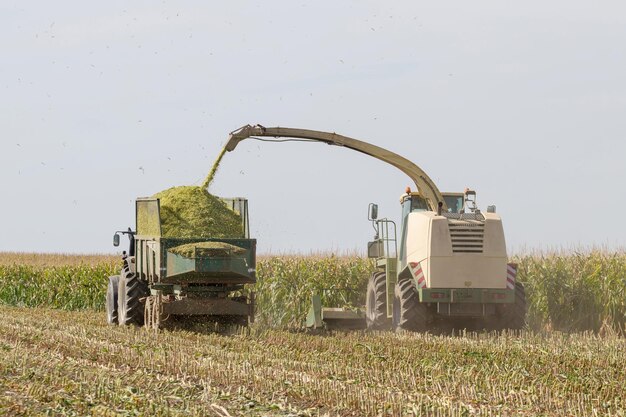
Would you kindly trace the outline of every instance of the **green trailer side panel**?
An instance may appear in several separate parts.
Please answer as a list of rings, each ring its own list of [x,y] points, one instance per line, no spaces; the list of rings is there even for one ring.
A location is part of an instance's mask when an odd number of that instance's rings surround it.
[[[209,281],[223,282],[226,277],[228,282],[252,282],[248,265],[244,257],[223,257],[201,258],[196,259],[188,258],[167,251],[167,258],[166,277],[162,278],[162,282],[175,282],[196,281],[211,282]]]
[[[256,279],[256,239],[221,239],[161,238],[160,242],[163,264],[161,268],[162,273],[160,279],[161,283],[181,283],[185,282],[237,284],[242,283],[254,283]],[[169,249],[185,244],[199,242],[222,242],[245,249],[244,253],[229,256],[198,258],[188,258],[169,251]]]

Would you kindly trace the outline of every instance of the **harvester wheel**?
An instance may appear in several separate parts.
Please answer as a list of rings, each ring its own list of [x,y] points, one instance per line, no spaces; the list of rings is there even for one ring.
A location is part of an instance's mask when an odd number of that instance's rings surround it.
[[[405,278],[397,281],[394,292],[393,319],[393,324],[396,330],[404,330],[422,332],[427,330],[431,318],[427,306],[419,301],[419,295],[413,278]]]
[[[149,291],[147,285],[144,281],[140,280],[138,276],[125,268],[119,281],[118,298],[118,321],[121,326],[126,325],[134,325],[141,326],[144,322],[144,304],[140,300],[148,295]]]
[[[107,322],[110,324],[118,324],[118,299],[119,275],[114,276],[110,276],[109,279],[106,296],[106,304]]]
[[[373,330],[382,330],[390,328],[390,321],[387,317],[386,272],[374,272],[370,277],[367,288],[366,309],[366,320],[367,328]]]
[[[516,282],[515,287],[515,303],[507,305],[502,317],[502,327],[507,329],[518,330],[522,329],[525,325],[526,320],[527,306],[524,286],[522,283]]]

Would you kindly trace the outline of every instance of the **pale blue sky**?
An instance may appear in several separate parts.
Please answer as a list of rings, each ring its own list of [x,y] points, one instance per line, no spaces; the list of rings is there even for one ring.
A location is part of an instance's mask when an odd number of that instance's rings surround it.
[[[479,205],[496,204],[503,218],[509,249],[590,246],[624,247],[626,231],[619,216],[626,208],[626,3],[567,1],[458,1],[224,2],[82,1],[31,2],[3,0],[0,4],[0,174],[3,200],[0,210],[0,251],[112,252],[111,233],[133,224],[134,197],[149,195],[174,185],[200,184],[230,131],[248,123],[328,130],[381,145],[414,161],[432,177],[443,192],[477,188]],[[252,230],[263,253],[364,249],[373,232],[366,219],[367,203],[379,202],[381,215],[399,219],[398,197],[410,182],[400,171],[359,153],[319,144],[272,144],[249,141],[226,156],[211,191],[222,196],[247,196],[250,201]]]

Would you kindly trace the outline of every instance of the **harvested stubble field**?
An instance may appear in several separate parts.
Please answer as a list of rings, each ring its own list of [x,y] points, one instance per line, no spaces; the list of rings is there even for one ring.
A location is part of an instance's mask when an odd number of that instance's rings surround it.
[[[274,330],[257,330],[233,335],[197,334],[182,331],[154,333],[138,329],[106,326],[102,313],[0,307],[0,352],[0,415],[249,415],[253,416],[318,415],[376,416],[381,415],[624,415],[626,404],[625,370],[626,344],[623,338],[557,334],[470,334],[459,337],[365,332],[316,335]]]
[[[626,415],[626,339],[619,335],[626,319],[626,253],[591,252],[584,254],[519,256],[520,276],[528,288],[531,328],[521,334],[470,333],[459,335],[430,335],[354,332],[316,335],[272,328],[300,326],[311,293],[328,288],[356,287],[355,294],[328,296],[328,304],[356,304],[363,296],[364,278],[372,264],[356,257],[267,257],[259,259],[259,323],[252,329],[229,335],[166,331],[157,334],[138,329],[106,326],[102,307],[106,277],[117,270],[119,261],[113,258],[0,254],[0,400],[0,415],[297,415],[350,415],[355,416],[402,415]],[[555,329],[575,331],[588,328],[588,333],[563,333]]]

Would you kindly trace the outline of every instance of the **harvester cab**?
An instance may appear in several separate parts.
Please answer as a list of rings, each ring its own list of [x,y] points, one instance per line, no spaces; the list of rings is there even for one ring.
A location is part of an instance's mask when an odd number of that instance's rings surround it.
[[[444,199],[448,208],[448,213],[460,213],[464,210],[465,202],[465,193],[441,193]]]

